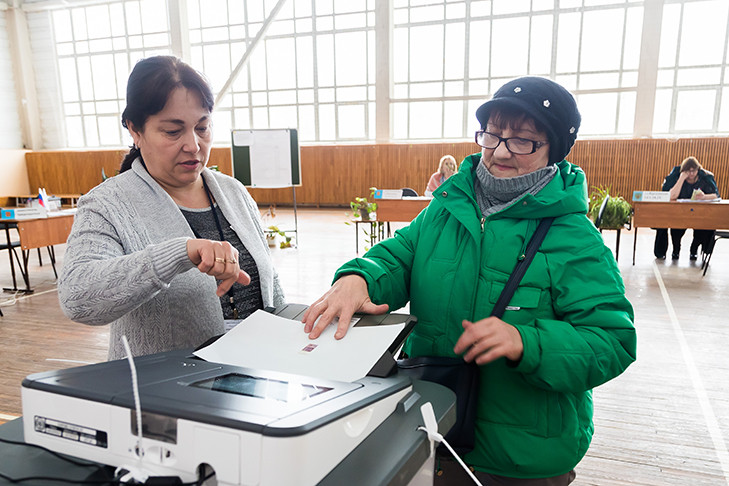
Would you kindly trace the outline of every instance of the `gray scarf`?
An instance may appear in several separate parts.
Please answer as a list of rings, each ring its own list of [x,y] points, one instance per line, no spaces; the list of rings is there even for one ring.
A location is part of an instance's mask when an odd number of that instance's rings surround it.
[[[474,183],[475,195],[481,211],[484,217],[504,209],[526,194],[535,195],[550,182],[557,172],[557,166],[549,165],[536,171],[519,176],[508,178],[496,178],[488,170],[481,159],[477,165]]]

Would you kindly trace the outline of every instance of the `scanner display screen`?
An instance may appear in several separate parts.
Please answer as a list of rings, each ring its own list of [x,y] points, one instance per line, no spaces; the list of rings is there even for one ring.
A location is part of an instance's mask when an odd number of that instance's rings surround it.
[[[222,392],[270,400],[292,403],[301,402],[313,397],[332,390],[332,388],[313,385],[300,382],[274,380],[266,378],[234,373],[224,375],[194,383],[190,386]]]

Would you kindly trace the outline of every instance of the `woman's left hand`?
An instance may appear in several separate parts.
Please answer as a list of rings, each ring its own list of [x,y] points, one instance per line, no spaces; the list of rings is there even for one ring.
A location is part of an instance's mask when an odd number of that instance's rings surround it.
[[[493,361],[501,357],[505,357],[513,361],[519,361],[523,354],[523,344],[520,333],[515,327],[495,317],[489,317],[473,323],[465,320],[462,323],[464,331],[458,340],[453,351],[458,354],[465,353],[464,358],[466,362],[475,361],[479,366]]]
[[[192,262],[200,271],[216,278],[219,282],[216,294],[220,297],[226,294],[233,284],[237,282],[247,286],[251,281],[250,277],[245,271],[241,270],[238,261],[238,251],[230,243],[201,239],[188,239],[187,244],[188,256]]]

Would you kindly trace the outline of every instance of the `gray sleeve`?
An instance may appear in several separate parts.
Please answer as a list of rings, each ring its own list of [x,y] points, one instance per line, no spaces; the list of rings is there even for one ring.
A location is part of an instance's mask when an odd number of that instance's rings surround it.
[[[274,307],[278,307],[286,304],[286,301],[283,289],[280,283],[278,275],[274,267],[274,286],[273,291]]]
[[[62,310],[72,320],[88,324],[99,325],[110,323],[150,300],[159,292],[168,287],[174,276],[195,267],[187,256],[187,237],[179,237],[143,247],[141,235],[134,233],[133,224],[119,232],[107,216],[108,211],[99,199],[90,194],[80,204],[68,241],[58,285],[58,293]],[[127,253],[126,248],[138,246],[143,249]],[[130,241],[135,236],[139,241]]]

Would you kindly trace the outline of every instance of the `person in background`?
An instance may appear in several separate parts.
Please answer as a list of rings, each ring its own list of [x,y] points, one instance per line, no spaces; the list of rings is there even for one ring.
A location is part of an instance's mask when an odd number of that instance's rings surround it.
[[[423,195],[430,197],[437,188],[457,171],[456,159],[450,155],[445,155],[440,159],[438,171],[431,175],[425,191]]]
[[[711,200],[719,198],[719,191],[713,173],[704,169],[695,157],[689,156],[678,166],[674,167],[664,180],[662,187],[662,191],[669,191],[670,200],[674,201],[678,199]],[[696,261],[699,248],[706,254],[711,253],[714,239],[714,230],[694,229],[692,242],[690,246],[690,261]],[[660,228],[656,230],[656,236],[654,244],[654,255],[659,259],[665,259],[668,246],[668,229]],[[681,246],[681,240],[687,229],[671,229],[672,255],[672,260],[679,260]]]
[[[581,118],[573,96],[561,86],[546,78],[524,77],[508,82],[475,112],[481,127],[474,136],[482,152],[466,157],[457,173],[442,184],[427,207],[407,226],[371,248],[364,256],[347,262],[335,273],[333,286],[308,308],[303,318],[305,332],[314,340],[336,316],[340,320],[334,338],[344,339],[353,312],[381,313],[410,304],[410,312],[419,319],[403,349],[408,356],[459,356],[480,366],[480,386],[475,431],[475,449],[463,458],[483,484],[518,486],[564,486],[575,480],[575,467],[586,453],[593,434],[592,389],[620,375],[637,358],[634,317],[616,261],[592,222],[586,216],[588,208],[586,177],[581,169],[565,160],[576,138]],[[495,302],[542,218],[556,218],[501,319],[490,316]],[[439,459],[435,484],[462,485],[473,483],[456,462],[445,457]]]
[[[130,74],[127,87],[127,106],[120,118],[135,143],[121,164],[120,174],[107,180],[80,198],[72,230],[69,237],[58,287],[59,299],[64,313],[72,320],[91,325],[111,324],[109,359],[119,359],[126,355],[120,337],[126,335],[134,356],[196,346],[225,331],[224,319],[242,319],[257,309],[285,304],[285,299],[269,254],[257,206],[243,185],[233,178],[206,168],[212,147],[212,113],[214,101],[212,91],[203,75],[173,56],[156,56],[139,61]]]

